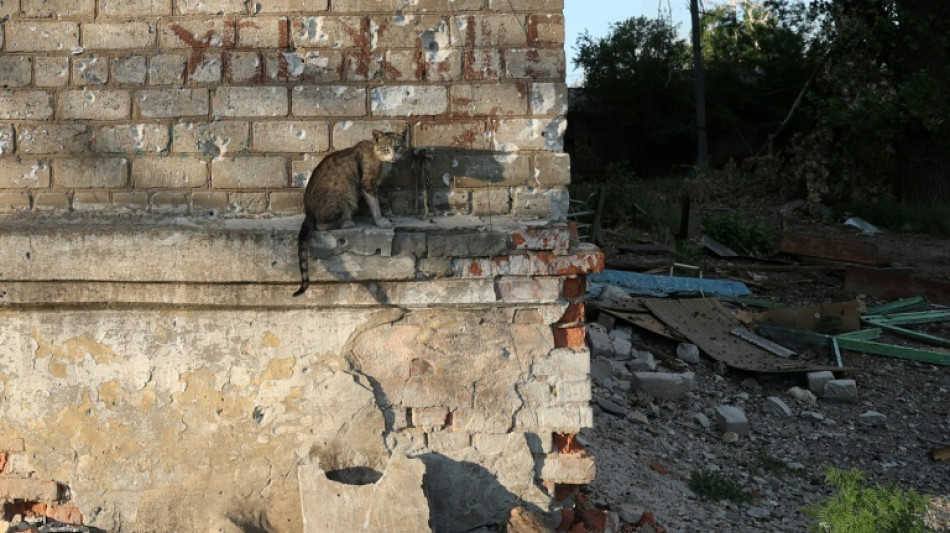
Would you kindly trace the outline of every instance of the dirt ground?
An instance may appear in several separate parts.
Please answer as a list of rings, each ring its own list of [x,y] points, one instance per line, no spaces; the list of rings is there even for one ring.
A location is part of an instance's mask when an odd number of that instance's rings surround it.
[[[935,497],[926,523],[935,531],[950,532],[950,461],[933,461],[929,453],[936,447],[950,444],[950,367],[843,351],[844,364],[851,369],[836,377],[856,379],[860,399],[855,403],[794,397],[792,387],[808,388],[804,375],[754,374],[725,370],[705,355],[697,365],[676,359],[676,344],[632,327],[634,348],[653,352],[663,372],[695,372],[695,388],[683,398],[664,401],[639,399],[619,375],[594,381],[594,400],[624,407],[620,414],[595,407],[595,427],[582,434],[598,464],[597,480],[589,487],[590,500],[621,515],[621,531],[709,532],[805,531],[816,522],[802,511],[806,506],[820,503],[834,491],[824,483],[824,467],[863,469],[869,483],[891,484]],[[758,217],[785,231],[874,243],[893,265],[911,268],[916,276],[950,282],[950,239],[890,232],[869,236],[837,221],[820,219],[792,209],[783,214],[781,206],[761,207]],[[760,262],[698,257],[704,276],[746,281],[754,296],[793,306],[845,301],[856,298],[866,306],[884,303],[877,297],[846,293],[842,269],[768,270]],[[688,488],[689,477],[699,470],[713,470],[730,476],[753,495],[752,503],[706,500]],[[724,404],[741,408],[749,420],[750,434],[730,443],[715,427],[703,427],[698,416]],[[648,241],[649,236],[620,232],[606,232],[608,266],[644,259],[617,249],[619,244]],[[774,413],[765,406],[768,397],[781,398],[793,411],[789,416]],[[834,364],[831,354],[818,349],[803,355],[823,364]],[[949,322],[926,326],[926,331],[950,339]],[[726,209],[719,205],[695,209],[692,218],[700,221],[704,212]],[[654,513],[657,526],[638,522],[643,511]],[[860,415],[874,411],[885,417],[870,423]],[[919,347],[950,353],[950,348]],[[908,342],[888,337],[883,342]]]

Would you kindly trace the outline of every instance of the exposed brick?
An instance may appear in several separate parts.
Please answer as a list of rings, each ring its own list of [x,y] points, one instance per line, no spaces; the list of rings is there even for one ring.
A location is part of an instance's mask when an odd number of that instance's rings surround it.
[[[194,50],[195,54],[200,55],[206,48],[232,48],[235,42],[235,28],[233,19],[227,18],[204,20],[194,18],[172,21],[162,26],[159,33],[159,45],[163,48],[186,48]]]
[[[203,116],[209,114],[209,89],[151,89],[136,92],[135,99],[135,104],[142,116],[152,118],[161,118],[197,116]]]
[[[174,215],[180,215],[189,213],[189,194],[181,192],[162,191],[151,194],[150,199],[150,211],[157,214]]]
[[[117,154],[136,154],[150,152],[163,152],[169,149],[170,138],[168,125],[163,124],[128,124],[124,125],[106,126],[97,129],[95,137],[95,148],[97,152]]]
[[[354,48],[368,46],[370,41],[369,28],[369,21],[362,16],[310,16],[306,17],[294,17],[291,22],[291,33],[295,47],[304,48],[311,47],[334,48]]]
[[[32,80],[32,59],[28,56],[0,56],[0,86],[12,88],[26,86],[30,84]]]
[[[543,82],[531,84],[530,100],[531,106],[531,111],[533,115],[550,115],[563,116],[568,112],[567,87],[565,83],[557,82],[551,83]]]
[[[56,186],[66,188],[121,188],[127,185],[128,167],[128,160],[124,158],[71,158],[69,159],[54,159],[53,164],[53,178]]]
[[[529,156],[518,154],[505,154],[503,155],[457,155],[453,157],[436,157],[432,164],[431,169],[433,178],[438,181],[440,185],[456,187],[474,188],[483,187],[507,187],[527,184],[530,176],[529,164],[530,160]]]
[[[585,334],[586,328],[582,326],[563,327],[553,326],[552,330],[555,346],[559,348],[578,347],[585,345]]]
[[[260,53],[256,52],[226,52],[223,72],[224,82],[241,83],[258,82],[262,80],[264,67]]]
[[[69,505],[49,505],[45,507],[44,515],[53,520],[67,524],[74,525],[83,525],[83,515],[81,511],[78,507]]]
[[[507,276],[568,276],[602,271],[604,267],[604,253],[593,249],[583,249],[564,255],[542,252],[515,254],[490,258],[453,258],[453,268],[457,276],[464,277]]]
[[[309,50],[305,52],[280,52],[265,54],[265,71],[267,80],[279,82],[302,81],[317,83],[327,83],[340,81],[346,77],[345,72],[348,68],[347,52],[335,50]]]
[[[289,44],[289,19],[285,17],[277,17],[259,16],[239,19],[237,23],[237,47],[242,48],[287,48]]]
[[[510,249],[521,250],[549,251],[556,250],[567,250],[570,246],[570,233],[565,225],[559,225],[552,228],[527,228],[513,232],[509,236],[508,243]]]
[[[567,124],[565,119],[561,118],[543,119],[531,118],[523,119],[500,119],[495,122],[495,129],[493,139],[495,149],[503,151],[534,150],[547,150],[560,152],[563,148],[563,138]]]
[[[458,27],[458,36],[461,40],[460,45],[479,48],[490,47],[524,47],[528,42],[528,36],[526,30],[526,20],[524,15],[518,14],[506,13],[504,14],[474,14],[455,17],[453,26]]]
[[[75,85],[105,85],[109,80],[109,61],[108,57],[100,56],[91,54],[87,54],[73,58],[72,65],[72,78]]]
[[[199,153],[208,157],[217,157],[227,153],[245,152],[250,146],[249,123],[245,121],[216,121],[211,123],[199,122],[180,122],[173,125],[173,132],[172,151],[182,153]]]
[[[0,439],[0,450],[2,450],[11,453],[21,453],[25,451],[25,444],[24,439],[20,437],[2,436]]]
[[[513,190],[512,213],[518,216],[543,217],[552,211],[551,198],[545,189],[519,187]]]
[[[322,159],[322,157],[317,157],[305,156],[306,158],[302,160],[292,161],[291,165],[292,169],[291,179],[292,181],[291,186],[301,188],[305,187],[313,171]]]
[[[191,212],[198,215],[211,214],[219,214],[227,211],[229,206],[228,199],[228,193],[220,191],[196,191],[191,195],[192,207]]]
[[[89,89],[91,90],[71,90],[60,93],[57,102],[57,118],[64,119],[115,120],[129,118],[131,114],[131,97],[129,91],[121,90]]]
[[[206,54],[201,57],[189,62],[188,83],[207,84],[218,84],[222,79],[222,72],[223,66],[220,54]]]
[[[563,279],[562,297],[566,299],[585,298],[586,296],[586,276],[577,276],[575,277]]]
[[[468,433],[460,432],[451,432],[441,431],[427,434],[427,439],[430,449],[438,453],[443,453],[460,450],[471,446],[471,437]]]
[[[99,12],[100,16],[110,16],[123,17],[128,16],[171,15],[171,0],[99,0]]]
[[[448,110],[448,90],[442,86],[416,85],[395,85],[375,87],[370,90],[370,108],[373,115],[381,116],[436,115],[444,113]]]
[[[503,51],[499,49],[488,48],[486,49],[472,49],[466,50],[463,60],[462,70],[464,80],[497,80],[502,79],[505,75],[505,57]]]
[[[4,24],[6,31],[6,52],[69,52],[79,46],[79,25],[75,22],[57,21],[53,22],[39,21],[9,21]]]
[[[446,407],[414,407],[410,409],[410,427],[435,428],[446,428],[452,425],[453,416]]]
[[[303,213],[303,191],[297,190],[293,191],[280,191],[270,193],[269,206],[269,211],[272,213],[282,215]]]
[[[228,206],[231,213],[248,214],[259,214],[267,212],[268,202],[266,193],[260,192],[251,193],[237,192],[228,193],[229,201]]]
[[[548,14],[537,14],[529,15],[527,21],[527,27],[529,42],[533,45],[563,45],[565,40],[565,24],[563,14]]]
[[[548,481],[552,481],[556,483],[589,484],[595,477],[596,469],[593,456],[589,454],[553,454],[545,457],[540,460],[539,478]]]
[[[555,386],[555,394],[559,402],[570,403],[589,402],[592,398],[591,384],[589,380],[583,380],[581,381],[564,381],[558,382]]]
[[[39,192],[34,194],[34,209],[39,212],[51,213],[68,211],[71,206],[71,201],[70,197],[67,193],[59,192]]]
[[[468,115],[489,115],[493,116],[514,115],[525,115],[527,106],[527,90],[525,84],[507,83],[471,83],[451,86],[451,110],[453,114]]]
[[[490,188],[486,189],[476,189],[471,192],[471,214],[476,215],[484,216],[491,215],[502,215],[511,213],[511,202],[510,191],[503,188]]]
[[[8,214],[29,211],[30,207],[30,195],[26,192],[0,192],[0,213]]]
[[[404,0],[334,0],[332,8],[334,12],[364,13],[369,12],[391,12],[402,9],[407,12],[420,11],[445,12],[456,11],[477,11],[483,9],[486,0],[415,0],[407,5]]]
[[[53,114],[51,93],[40,90],[17,89],[0,90],[0,119],[15,119],[42,120],[50,118]]]
[[[264,152],[300,152],[304,153],[323,152],[329,149],[329,127],[327,122],[321,121],[268,121],[254,123],[252,129],[253,142],[252,147],[255,151]]]
[[[570,323],[581,323],[585,321],[585,304],[582,302],[576,302],[568,304],[563,315],[558,322],[563,324]]]
[[[141,213],[147,211],[149,198],[147,192],[139,191],[127,192],[122,191],[118,192],[114,192],[112,196],[113,209],[118,213]]]
[[[95,0],[20,0],[21,9],[26,18],[52,18],[82,16],[90,17],[94,15],[95,5]]]
[[[181,54],[158,54],[150,58],[148,66],[148,83],[151,85],[179,85],[183,83],[188,69],[188,56]]]
[[[90,151],[91,143],[94,132],[93,128],[88,125],[71,123],[49,123],[51,124],[25,125],[18,128],[17,145],[20,154],[54,154],[85,153]]]
[[[554,448],[557,453],[564,454],[582,453],[587,449],[577,440],[577,434],[571,433],[560,433],[556,432],[552,434]]]
[[[208,182],[209,171],[207,162],[196,159],[183,159],[176,157],[155,157],[151,158],[139,157],[132,162],[132,183],[137,188],[190,188],[205,187]]]
[[[389,81],[426,81],[430,82],[447,81],[456,81],[462,79],[462,49],[441,48],[435,52],[413,49],[407,49],[387,50],[382,67],[383,78]]]
[[[242,188],[279,188],[287,186],[288,182],[286,159],[280,157],[227,157],[215,159],[212,163],[212,186],[217,189]]]
[[[42,502],[54,502],[60,499],[61,492],[61,488],[55,481],[51,481],[35,479],[13,478],[0,478],[0,501],[23,500]]]
[[[48,188],[50,184],[50,169],[47,163],[39,160],[16,157],[0,157],[0,189],[25,189]]]
[[[110,194],[104,191],[79,191],[73,194],[72,203],[72,207],[74,211],[85,212],[106,212],[112,210],[112,206]]]
[[[145,22],[117,22],[113,23],[100,22],[96,23],[87,23],[82,25],[82,45],[88,50],[116,50],[134,48],[147,48],[155,46],[157,33],[155,27]]]
[[[260,14],[312,11],[326,11],[328,8],[328,0],[257,0],[255,3],[256,9]]]
[[[570,155],[558,152],[539,152],[534,155],[534,182],[537,186],[547,188],[547,187],[566,186],[570,183]]]
[[[214,15],[229,14],[243,14],[247,12],[247,4],[245,0],[177,0],[176,4],[179,14],[185,15],[204,14]]]
[[[283,87],[225,87],[219,87],[214,91],[212,107],[215,115],[225,117],[287,116],[289,109],[289,101],[287,89]]]
[[[63,87],[68,84],[70,75],[69,60],[68,56],[40,56],[33,58],[34,66],[34,82],[37,87]]]
[[[509,49],[505,51],[506,75],[510,78],[553,79],[563,80],[565,75],[565,65],[564,52],[562,48],[548,49],[533,49]]]
[[[295,86],[291,91],[293,114],[297,116],[344,117],[360,117],[366,115],[366,88],[342,85],[316,86]]]

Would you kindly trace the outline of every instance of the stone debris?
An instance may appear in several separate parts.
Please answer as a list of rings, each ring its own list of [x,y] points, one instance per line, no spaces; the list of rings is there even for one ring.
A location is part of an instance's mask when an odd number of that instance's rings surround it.
[[[527,509],[523,507],[515,507],[512,510],[509,518],[500,533],[555,533],[555,531],[540,512]]]
[[[631,379],[632,389],[639,397],[650,397],[662,399],[673,399],[683,397],[692,389],[695,374],[691,372],[682,373],[652,372],[634,372]]]
[[[690,364],[698,364],[700,361],[700,353],[699,349],[695,344],[687,343],[680,343],[676,350],[676,354],[679,359]]]
[[[834,400],[846,402],[858,402],[858,393],[856,381],[852,379],[837,379],[826,382],[824,386],[824,398]]]
[[[734,406],[721,405],[714,409],[716,423],[718,428],[724,433],[733,432],[740,436],[744,436],[749,434],[749,422],[743,410]]]
[[[779,397],[772,396],[766,399],[763,405],[763,410],[768,413],[781,417],[787,417],[792,415],[791,408]]]
[[[807,374],[808,389],[817,396],[823,396],[824,394],[825,385],[830,381],[836,380],[835,379],[834,373],[830,371],[820,371],[816,372],[811,372]]]
[[[858,419],[861,424],[869,426],[876,426],[884,424],[887,419],[886,415],[876,411],[870,410],[861,414]]]
[[[812,404],[812,405],[817,403],[817,398],[814,393],[796,386],[791,388],[787,391],[790,396],[800,402],[807,404]]]

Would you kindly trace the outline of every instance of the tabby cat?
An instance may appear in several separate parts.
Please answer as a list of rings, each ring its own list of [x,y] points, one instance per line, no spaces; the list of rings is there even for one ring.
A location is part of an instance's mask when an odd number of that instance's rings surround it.
[[[398,159],[405,150],[405,134],[373,130],[373,140],[364,140],[349,148],[332,153],[322,160],[312,173],[304,194],[305,217],[298,236],[298,253],[302,284],[293,296],[298,296],[306,291],[309,286],[309,242],[313,231],[353,227],[352,214],[356,210],[361,192],[369,207],[376,225],[382,228],[392,228],[392,223],[381,215],[377,195],[377,188],[386,176],[388,164]]]

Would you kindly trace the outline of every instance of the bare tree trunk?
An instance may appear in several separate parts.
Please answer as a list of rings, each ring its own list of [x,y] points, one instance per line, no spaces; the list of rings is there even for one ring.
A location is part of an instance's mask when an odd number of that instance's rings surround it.
[[[705,172],[708,167],[708,148],[705,107],[705,68],[701,45],[701,30],[698,6],[698,0],[690,0],[690,8],[692,27],[692,43],[694,66],[694,81],[697,136],[697,164],[701,172]]]

